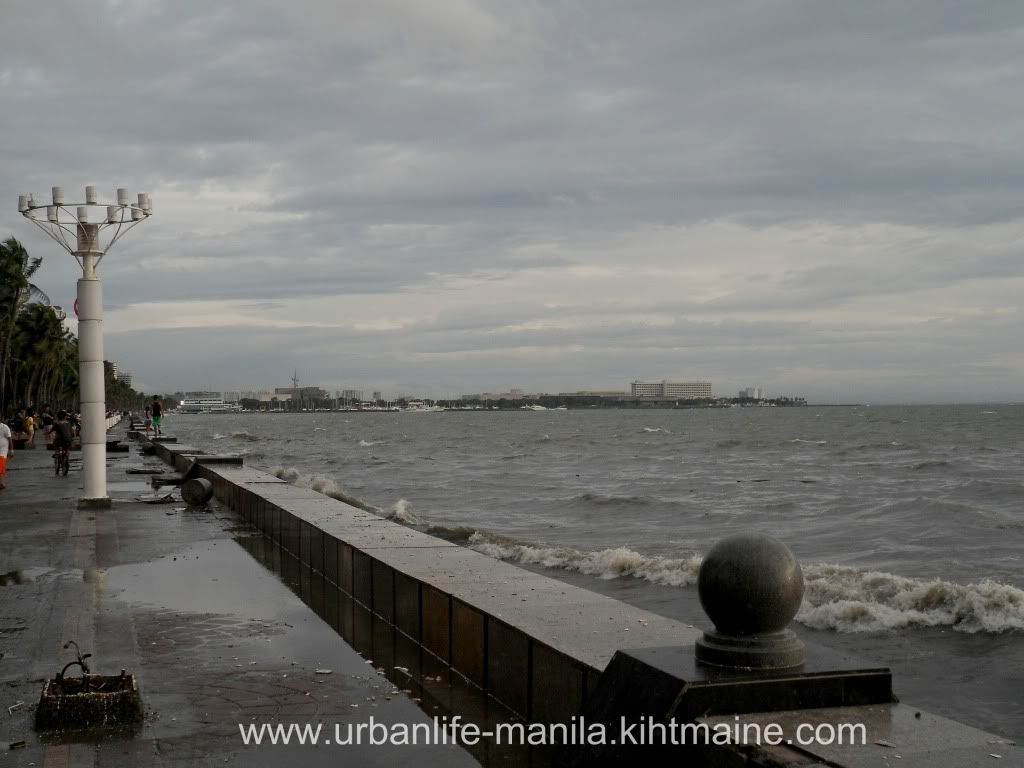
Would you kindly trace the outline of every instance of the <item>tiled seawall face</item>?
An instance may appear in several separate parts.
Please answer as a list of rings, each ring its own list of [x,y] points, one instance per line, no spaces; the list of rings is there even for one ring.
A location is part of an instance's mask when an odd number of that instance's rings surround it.
[[[211,481],[215,496],[268,536],[277,547],[342,592],[347,609],[312,593],[312,602],[342,635],[360,647],[421,647],[424,669],[452,669],[523,717],[536,722],[569,722],[616,650],[623,647],[655,647],[693,643],[699,632],[685,625],[514,566],[392,522],[304,488],[294,486],[259,470],[200,462],[191,471]],[[157,456],[183,470],[192,465],[193,448],[186,446],[156,446]],[[392,639],[377,638],[387,631]]]

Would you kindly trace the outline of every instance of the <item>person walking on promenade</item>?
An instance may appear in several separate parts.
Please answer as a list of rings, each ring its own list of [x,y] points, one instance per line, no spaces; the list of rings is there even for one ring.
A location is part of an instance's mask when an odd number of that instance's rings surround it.
[[[37,425],[34,408],[28,408],[26,411],[26,416],[24,426],[27,437],[27,442],[25,447],[34,449],[35,432]]]
[[[6,465],[9,454],[13,454],[13,434],[9,426],[4,422],[0,420],[0,491],[6,488],[5,480],[6,472]]]
[[[151,428],[151,409],[149,405],[146,405],[144,412],[144,427],[147,437],[149,436]]]
[[[152,410],[152,421],[155,435],[159,436],[162,435],[161,427],[162,413],[162,403],[155,394],[151,403]]]

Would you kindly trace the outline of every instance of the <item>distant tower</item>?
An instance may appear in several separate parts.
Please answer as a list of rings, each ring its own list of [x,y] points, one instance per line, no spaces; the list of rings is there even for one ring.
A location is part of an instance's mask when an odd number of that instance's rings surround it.
[[[297,369],[295,369],[293,376],[291,380],[293,384],[293,388],[297,390],[299,387],[299,379],[297,373]]]

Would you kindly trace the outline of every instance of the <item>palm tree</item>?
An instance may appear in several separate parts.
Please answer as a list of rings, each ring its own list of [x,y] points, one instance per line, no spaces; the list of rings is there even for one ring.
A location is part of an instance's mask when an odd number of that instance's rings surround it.
[[[12,379],[23,386],[22,403],[39,405],[45,379],[66,346],[65,334],[61,321],[50,305],[31,303],[18,315],[12,348],[12,360],[16,365]],[[17,387],[12,385],[12,394],[19,395]]]
[[[49,304],[49,297],[30,282],[41,263],[41,257],[31,258],[23,245],[15,238],[10,237],[0,243],[0,409],[4,408],[8,395],[8,385],[11,362],[12,342],[15,334],[19,312],[30,302]]]

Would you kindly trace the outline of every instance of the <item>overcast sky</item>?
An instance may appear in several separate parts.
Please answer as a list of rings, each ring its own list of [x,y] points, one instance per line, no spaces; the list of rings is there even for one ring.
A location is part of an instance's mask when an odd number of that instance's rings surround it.
[[[1024,142],[1024,6],[1017,0],[968,3],[937,0],[651,2],[419,0],[247,2],[4,2],[0,71],[0,161],[4,191],[0,237],[15,236],[45,261],[37,281],[58,305],[73,305],[77,266],[16,212],[17,194],[95,184],[110,198],[118,185],[152,194],[155,215],[122,240],[103,262],[106,354],[147,390],[283,387],[296,367],[303,384],[443,396],[520,387],[530,391],[626,388],[632,379],[711,379],[716,395],[752,385],[822,401],[1024,400]]]

